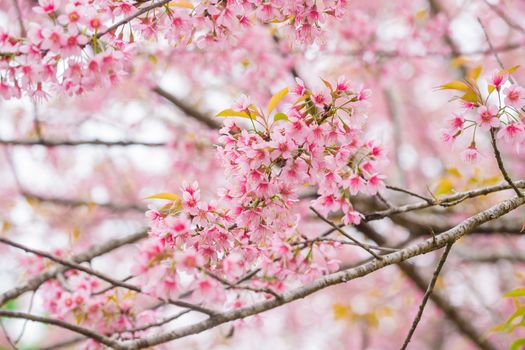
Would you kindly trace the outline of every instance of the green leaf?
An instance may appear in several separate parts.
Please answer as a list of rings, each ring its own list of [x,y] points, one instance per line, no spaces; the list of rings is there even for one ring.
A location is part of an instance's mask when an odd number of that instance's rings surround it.
[[[288,120],[288,116],[286,114],[282,113],[277,113],[274,117],[274,121],[282,120],[286,120],[286,121]]]
[[[510,346],[509,350],[521,350],[523,345],[524,347],[525,345],[525,338],[521,338],[513,342]]]
[[[165,192],[161,192],[161,193],[156,194],[143,198],[146,199],[162,199],[166,200],[175,201],[179,200],[181,198],[177,195],[172,193]]]
[[[288,87],[285,88],[277,92],[276,94],[272,96],[268,105],[268,113],[271,113],[273,110],[279,103],[288,93]]]
[[[8,310],[15,310],[16,308],[16,304],[17,304],[16,300],[12,299],[5,303],[5,308]]]
[[[235,111],[231,109],[226,109],[216,114],[216,117],[241,117],[245,118],[252,119],[248,113],[244,112]]]
[[[510,298],[511,297],[525,297],[525,288],[519,288],[505,294],[504,297]]]

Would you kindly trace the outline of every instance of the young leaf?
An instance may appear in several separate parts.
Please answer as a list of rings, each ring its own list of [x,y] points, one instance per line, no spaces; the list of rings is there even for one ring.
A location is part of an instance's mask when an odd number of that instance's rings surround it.
[[[285,88],[279,91],[274,95],[272,97],[269,103],[268,108],[268,113],[271,113],[273,110],[277,105],[288,93],[288,87]]]
[[[454,188],[452,181],[446,177],[443,177],[438,183],[436,188],[435,191],[435,195],[437,196],[452,193]]]
[[[475,83],[479,77],[481,73],[482,69],[482,67],[483,66],[479,65],[477,66],[468,72],[468,76],[471,81]]]
[[[505,294],[504,297],[525,297],[525,288],[519,288]]]
[[[194,7],[192,3],[191,2],[182,0],[183,1],[174,1],[169,3],[169,7],[181,7],[190,9],[194,9]]]
[[[447,83],[440,86],[439,87],[440,90],[457,90],[465,92],[471,91],[471,88],[465,83],[461,81],[453,81],[448,83]]]
[[[172,193],[165,192],[161,192],[161,193],[156,194],[143,198],[146,199],[162,199],[166,200],[175,201],[179,200],[181,198],[177,195]]]
[[[276,113],[274,117],[274,121],[283,120],[288,120],[288,118],[286,114],[282,113]]]
[[[477,102],[478,98],[477,94],[472,90],[468,90],[461,98],[462,100],[470,102]]]
[[[509,350],[517,350],[524,349],[521,347],[525,346],[525,338],[521,338],[513,342],[510,346]]]
[[[226,109],[216,114],[216,117],[240,117],[252,119],[248,113],[244,112],[235,111],[231,109]]]
[[[521,67],[519,66],[521,65],[518,65],[511,67],[507,69],[504,69],[499,72],[503,73],[507,73],[510,74],[514,72]]]
[[[331,83],[327,81],[321,78],[321,79],[325,86],[329,89],[332,94],[334,90],[331,84],[329,84]]]

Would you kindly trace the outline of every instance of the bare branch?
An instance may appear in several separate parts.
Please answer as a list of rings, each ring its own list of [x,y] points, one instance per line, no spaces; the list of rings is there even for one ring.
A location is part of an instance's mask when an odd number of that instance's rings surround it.
[[[506,170],[502,159],[501,154],[497,146],[497,143],[495,135],[495,129],[491,127],[490,132],[491,138],[491,142],[496,160],[499,168],[504,178],[509,184],[513,189],[519,197],[523,197],[523,194],[516,186]]]
[[[480,348],[486,350],[496,350],[495,346],[490,343],[477,329],[472,326],[468,319],[465,319],[446,299],[446,298],[435,292],[429,295],[433,302],[446,316],[448,320],[455,325],[460,332]],[[420,291],[425,292],[429,283],[422,275],[415,266],[412,265],[407,262],[402,262],[398,264],[400,269],[416,286]],[[386,240],[371,226],[368,224],[360,224],[357,228],[369,238],[378,244],[387,244]]]
[[[312,207],[309,208],[321,219],[321,220],[330,225],[333,229],[337,231],[347,238],[366,251],[375,258],[381,260],[381,256],[377,255],[374,251],[370,249],[365,245],[358,240],[349,235],[331,221],[326,218],[317,211]]]
[[[53,140],[55,141],[47,140],[21,140],[13,139],[9,140],[5,139],[0,139],[0,145],[17,146],[42,146],[51,148],[58,147],[72,147],[88,145],[93,146],[118,147],[138,146],[153,147],[164,147],[168,144],[165,142],[152,142],[130,141],[105,141],[96,139],[94,140],[78,140],[74,141],[66,140]]]
[[[434,287],[440,272],[445,262],[452,247],[453,243],[448,243],[442,256],[433,274],[433,276],[427,288],[422,301],[419,307],[418,312],[415,318],[407,336],[400,350],[406,350],[407,347],[420,321],[425,307],[431,294],[432,294]]]
[[[0,310],[0,316],[10,318],[14,318],[23,319],[36,322],[57,326],[85,336],[95,340],[105,345],[115,348],[119,349],[119,342],[101,334],[98,332],[93,331],[86,328],[71,324],[65,321],[30,314],[21,312],[5,310]]]
[[[141,288],[132,284],[120,281],[93,269],[70,260],[66,260],[45,252],[27,247],[2,237],[0,237],[0,242],[5,244],[39,256],[44,257],[52,261],[60,264],[69,268],[81,271],[98,278],[114,286],[124,288],[139,293],[144,294]],[[190,309],[209,315],[214,315],[215,312],[204,307],[181,301],[168,299],[167,302],[174,305],[190,308]],[[165,301],[164,299],[160,298],[160,300]]]
[[[108,209],[117,212],[134,211],[143,213],[148,209],[145,207],[139,206],[135,204],[124,204],[109,202],[93,202],[75,199],[69,199],[58,197],[45,196],[33,193],[28,192],[23,189],[22,194],[29,200],[35,200],[39,202],[43,202],[72,207],[100,207]]]
[[[193,118],[207,126],[212,129],[220,129],[221,124],[210,118],[206,115],[197,110],[196,110],[159,86],[157,86],[152,89],[152,91],[166,99],[183,112],[188,116]]]
[[[436,200],[431,204],[425,201],[405,205],[369,214],[364,217],[366,221],[378,220],[379,219],[396,214],[401,213],[428,208],[432,206],[442,206],[448,203],[460,203],[457,201],[463,201],[467,199],[473,198],[504,190],[511,189],[510,185],[506,183],[497,185],[463,192],[459,192],[453,195],[447,196]],[[514,184],[517,188],[525,188],[525,180],[515,181]]]

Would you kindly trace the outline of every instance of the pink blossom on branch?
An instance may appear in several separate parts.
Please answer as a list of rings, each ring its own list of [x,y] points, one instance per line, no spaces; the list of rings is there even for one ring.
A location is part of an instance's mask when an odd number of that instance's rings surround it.
[[[150,235],[157,238],[164,249],[175,252],[154,265],[140,267],[147,275],[156,271],[164,264],[175,266],[173,273],[191,275],[187,288],[196,288],[205,294],[211,280],[206,271],[232,282],[255,269],[262,270],[245,284],[255,288],[267,288],[280,290],[311,274],[322,274],[334,270],[332,255],[317,259],[313,270],[311,254],[294,244],[300,237],[297,225],[305,218],[300,215],[298,204],[300,195],[305,186],[316,186],[319,197],[310,204],[325,216],[342,210],[345,224],[358,224],[364,216],[353,208],[351,198],[359,193],[373,195],[384,189],[384,177],[376,172],[385,154],[380,146],[363,138],[362,124],[357,116],[364,112],[367,94],[352,90],[346,80],[341,78],[334,89],[316,93],[303,87],[300,81],[296,100],[286,114],[273,111],[289,90],[281,90],[270,101],[267,112],[251,104],[249,99],[243,96],[233,109],[220,112],[221,116],[242,116],[249,121],[250,129],[240,128],[236,122],[228,121],[220,132],[218,152],[228,179],[226,188],[220,190],[217,202],[202,201],[197,183],[183,185],[181,199],[174,202],[174,208],[161,216],[149,214],[152,219]],[[220,300],[229,293],[239,293],[234,290],[226,290],[224,285],[215,284],[213,298],[205,301]],[[312,248],[316,256],[324,256],[321,245]],[[178,220],[185,222],[180,231]],[[184,293],[184,287],[177,292]]]

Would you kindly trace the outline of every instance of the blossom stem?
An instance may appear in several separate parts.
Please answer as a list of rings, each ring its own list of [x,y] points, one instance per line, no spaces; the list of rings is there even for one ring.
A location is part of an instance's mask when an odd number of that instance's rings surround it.
[[[497,146],[496,136],[495,133],[495,129],[491,127],[490,132],[491,138],[491,142],[496,160],[499,168],[504,178],[507,182],[509,184],[519,197],[523,197],[523,193],[519,190],[511,178],[506,170],[502,160],[501,154]]]

